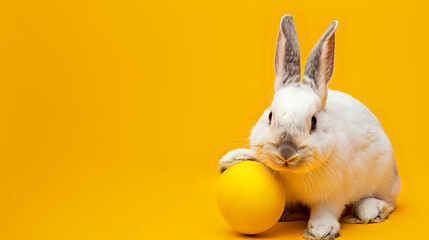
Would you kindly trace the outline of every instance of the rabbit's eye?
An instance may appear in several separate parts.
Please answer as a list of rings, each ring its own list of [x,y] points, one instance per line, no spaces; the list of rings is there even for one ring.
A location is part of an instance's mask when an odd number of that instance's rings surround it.
[[[317,124],[317,120],[315,116],[313,116],[312,119],[312,125],[311,130],[314,130],[315,129]]]
[[[272,116],[272,112],[270,112],[268,117],[269,121],[270,125],[271,124]]]

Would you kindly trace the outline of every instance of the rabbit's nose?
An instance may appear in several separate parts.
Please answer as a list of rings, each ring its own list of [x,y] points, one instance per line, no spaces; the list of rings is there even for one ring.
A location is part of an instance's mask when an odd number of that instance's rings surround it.
[[[297,149],[293,144],[287,143],[282,143],[281,145],[280,143],[278,150],[284,160],[288,160],[291,157],[296,153]]]

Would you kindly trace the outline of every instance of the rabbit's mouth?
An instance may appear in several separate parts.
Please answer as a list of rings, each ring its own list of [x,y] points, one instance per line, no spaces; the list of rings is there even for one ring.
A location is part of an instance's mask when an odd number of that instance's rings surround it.
[[[274,148],[270,145],[256,144],[258,145],[251,145],[261,161],[261,162],[265,164],[272,169],[278,171],[289,171],[297,173],[303,173],[311,170],[312,168],[311,161],[312,163],[314,158],[311,150],[307,147],[301,147],[287,159],[286,159]]]
[[[312,153],[310,149],[304,148],[300,148],[297,152],[287,159],[286,159],[280,154],[274,151],[274,152],[267,153],[268,157],[265,164],[274,170],[279,171],[288,171],[299,174],[305,173],[311,171],[318,166],[315,163],[316,158]]]
[[[287,159],[285,159],[279,154],[275,152],[273,153],[272,154],[273,158],[271,158],[269,162],[271,162],[272,168],[278,170],[291,170],[296,168],[299,167],[300,163],[302,159],[300,154],[295,154],[291,156]]]
[[[278,159],[283,162],[286,167],[289,165],[294,165],[298,160],[299,162],[299,160],[301,156],[299,154],[295,154],[288,158],[289,159],[284,159],[280,154],[276,153],[274,153],[274,156]]]

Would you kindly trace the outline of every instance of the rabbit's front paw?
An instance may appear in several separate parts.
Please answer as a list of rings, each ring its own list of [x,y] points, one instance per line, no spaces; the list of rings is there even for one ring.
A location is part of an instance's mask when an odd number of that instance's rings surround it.
[[[311,240],[317,240],[321,239],[323,240],[334,239],[339,236],[339,230],[340,226],[339,222],[333,219],[319,219],[321,220],[314,221],[310,223],[308,228],[304,231],[303,236],[305,238]]]
[[[256,160],[255,155],[255,154],[252,150],[246,149],[236,149],[229,152],[225,155],[219,161],[218,170],[221,172],[225,171],[227,168],[238,163],[242,161],[249,160]]]

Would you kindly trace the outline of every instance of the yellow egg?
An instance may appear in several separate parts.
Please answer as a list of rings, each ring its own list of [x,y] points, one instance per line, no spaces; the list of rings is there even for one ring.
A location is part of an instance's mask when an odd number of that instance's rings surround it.
[[[282,179],[278,173],[270,169],[261,163],[253,161],[244,161],[230,167],[221,175],[218,190],[218,206],[223,217],[230,226],[240,232],[246,234],[257,234],[266,231],[276,224],[282,214],[285,204],[285,191]]]

